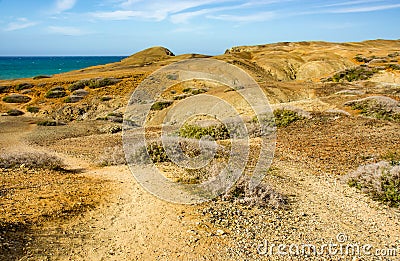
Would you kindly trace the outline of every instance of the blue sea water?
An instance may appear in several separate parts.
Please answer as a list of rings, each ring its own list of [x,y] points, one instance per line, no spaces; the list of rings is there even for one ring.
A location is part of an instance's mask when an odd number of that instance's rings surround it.
[[[40,75],[51,75],[80,69],[92,66],[105,64],[115,62],[122,60],[126,56],[56,56],[52,57],[0,57],[0,79],[4,80],[7,79],[28,78]]]

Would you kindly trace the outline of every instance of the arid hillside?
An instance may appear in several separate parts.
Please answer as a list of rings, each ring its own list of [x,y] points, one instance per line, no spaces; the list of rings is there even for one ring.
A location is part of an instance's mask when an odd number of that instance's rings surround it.
[[[91,67],[58,75],[0,81],[0,247],[0,260],[303,260],[307,259],[346,260],[351,257],[328,254],[300,256],[271,256],[260,252],[260,244],[312,244],[337,243],[340,235],[344,235],[347,243],[371,244],[376,249],[397,250],[397,256],[382,257],[359,255],[356,260],[396,260],[400,255],[400,91],[400,40],[373,40],[354,43],[302,42],[233,47],[215,57],[199,54],[176,55],[165,47],[153,47],[134,54],[119,62]],[[217,118],[210,115],[200,115],[189,119],[170,137],[184,139],[180,146],[192,159],[200,155],[198,140],[209,136],[216,141],[215,156],[207,166],[186,169],[174,164],[159,141],[161,126],[173,123],[163,121],[176,108],[184,105],[183,112],[189,111],[191,106],[200,107],[212,96],[235,106],[245,125],[249,135],[248,159],[245,163],[244,176],[228,191],[211,201],[196,205],[169,204],[147,192],[134,178],[127,164],[130,160],[123,151],[124,120],[130,124],[126,109],[132,93],[151,74],[167,65],[193,58],[213,58],[237,66],[258,83],[272,107],[274,117],[266,119],[276,131],[275,149],[271,166],[262,170],[265,177],[256,188],[250,189],[245,180],[256,167],[261,152],[260,141],[265,136],[258,125],[263,118],[255,115],[238,90],[228,85],[202,78],[180,82],[163,91],[151,107],[145,125],[148,142],[143,148],[166,178],[181,184],[197,184],[215,177],[227,164],[232,144],[229,131]]]

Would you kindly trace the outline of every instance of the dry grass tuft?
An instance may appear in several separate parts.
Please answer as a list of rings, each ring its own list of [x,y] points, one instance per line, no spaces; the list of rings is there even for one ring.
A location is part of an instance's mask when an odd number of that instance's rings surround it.
[[[391,163],[384,161],[378,162],[378,163],[360,166],[357,170],[347,175],[347,181],[350,187],[354,187],[371,196],[375,200],[380,201],[394,207],[400,207],[400,164]]]
[[[25,152],[21,153],[8,153],[0,155],[0,168],[9,169],[16,168],[20,168],[22,167],[30,169],[41,169],[60,170],[64,169],[65,166],[62,160],[56,156],[41,152]]]
[[[264,183],[260,183],[259,185],[252,189],[249,188],[249,183],[247,179],[241,178],[223,197],[224,200],[230,201],[241,204],[250,206],[265,207],[270,207],[279,208],[283,207],[287,204],[287,200],[285,196],[275,190],[269,185]]]

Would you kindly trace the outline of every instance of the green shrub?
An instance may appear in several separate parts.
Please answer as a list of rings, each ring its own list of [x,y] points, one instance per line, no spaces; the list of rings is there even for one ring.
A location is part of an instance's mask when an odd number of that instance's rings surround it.
[[[17,90],[15,91],[20,91],[26,89],[30,89],[34,86],[32,84],[28,83],[22,83],[17,85],[16,85],[15,89]]]
[[[157,101],[159,102],[155,102],[151,107],[151,110],[162,110],[172,105],[173,103],[173,101]]]
[[[20,116],[24,114],[25,113],[21,111],[16,109],[12,109],[8,111],[7,110],[7,115],[12,116]]]
[[[294,111],[285,109],[279,109],[272,112],[274,113],[274,117],[275,123],[277,127],[285,127],[298,120],[300,120],[304,118]]]
[[[32,99],[29,97],[24,95],[16,94],[12,94],[3,98],[3,101],[7,103],[26,103],[30,101]]]
[[[33,113],[38,113],[40,109],[37,107],[33,106],[29,106],[26,108],[28,112]]]
[[[184,124],[179,130],[179,136],[187,138],[191,138],[200,139],[205,136],[209,136],[217,140],[229,139],[230,138],[229,131],[224,125],[218,125],[214,126],[202,127],[196,125]]]

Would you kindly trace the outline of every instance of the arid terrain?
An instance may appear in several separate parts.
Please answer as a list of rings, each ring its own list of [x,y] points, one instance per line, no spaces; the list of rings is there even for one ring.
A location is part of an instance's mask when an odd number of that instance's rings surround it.
[[[400,260],[400,40],[373,40],[355,43],[303,42],[234,47],[215,57],[197,54],[174,55],[170,50],[160,47],[149,48],[116,63],[92,67],[53,76],[38,76],[34,78],[0,81],[0,260],[383,260]],[[214,58],[236,66],[248,73],[263,90],[274,111],[276,130],[276,149],[271,167],[265,170],[265,178],[256,192],[248,191],[240,183],[227,193],[208,202],[190,205],[170,203],[150,194],[137,182],[126,163],[122,140],[125,109],[133,92],[143,80],[157,70],[175,62],[195,58]],[[170,109],[186,99],[195,99],[201,95],[211,95],[240,105],[235,89],[202,79],[180,83],[164,92],[147,117],[147,137],[157,136],[164,117]],[[371,255],[349,255],[337,253],[286,255],[278,255],[278,244],[310,244],[318,246],[331,243],[372,245]],[[174,166],[165,156],[164,151],[153,146],[148,150],[157,167],[163,170],[166,176],[177,182],[196,183],[212,174],[210,170],[186,172]],[[212,132],[221,147],[229,143],[220,129],[193,124],[179,134],[189,138],[199,138]],[[257,160],[257,130],[251,136],[250,160],[246,168],[247,173]],[[266,244],[276,245],[272,254],[261,251]],[[249,126],[255,122],[254,115],[243,113]],[[216,164],[224,164],[221,155]]]

